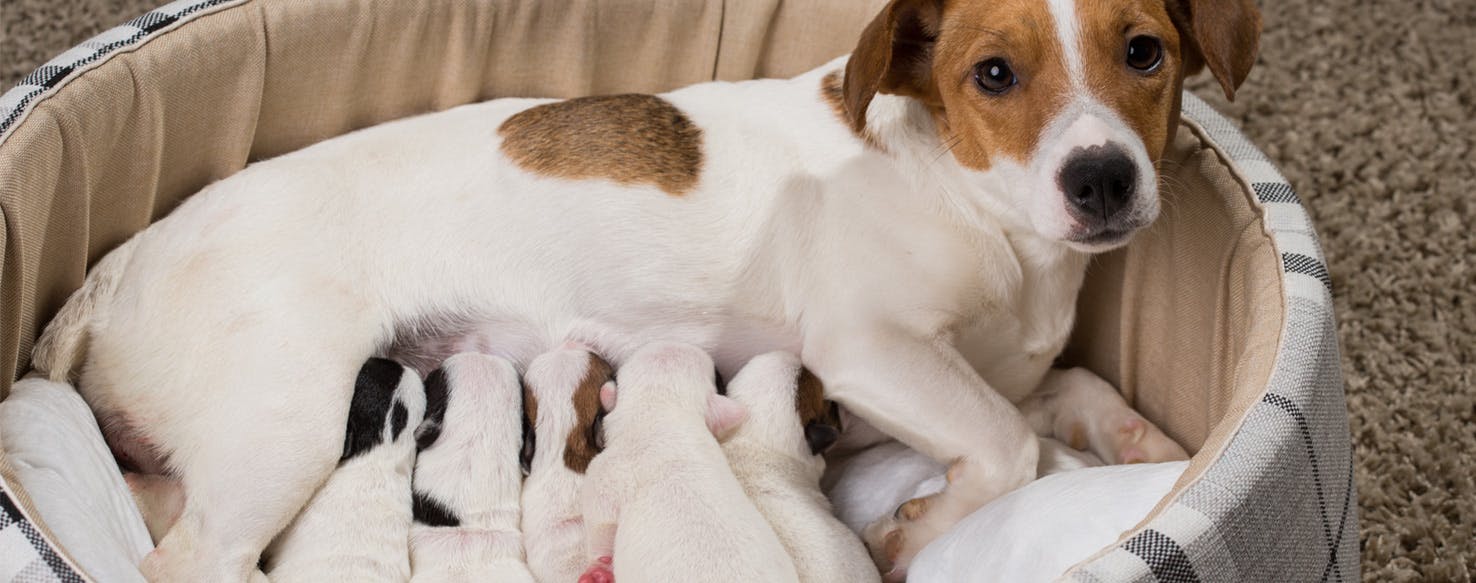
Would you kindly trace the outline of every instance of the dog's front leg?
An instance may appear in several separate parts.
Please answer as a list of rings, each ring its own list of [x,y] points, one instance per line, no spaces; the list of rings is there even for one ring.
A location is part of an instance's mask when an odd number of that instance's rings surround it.
[[[905,502],[893,515],[867,527],[866,538],[876,563],[889,580],[902,580],[912,558],[930,542],[967,515],[997,497],[1027,483],[1035,476],[1039,447],[1035,433],[1011,403],[988,385],[942,334],[920,334],[895,326],[860,330],[853,327],[806,338],[803,357],[826,385],[826,391],[837,401],[883,431],[936,460],[949,465],[947,488],[938,494]]]

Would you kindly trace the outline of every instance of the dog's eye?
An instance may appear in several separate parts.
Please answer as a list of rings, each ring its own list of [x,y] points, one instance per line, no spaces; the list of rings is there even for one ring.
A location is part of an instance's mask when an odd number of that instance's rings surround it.
[[[979,88],[988,94],[999,95],[1008,91],[1019,82],[1016,76],[1005,59],[996,57],[980,62],[975,66],[974,79]]]
[[[1151,72],[1157,69],[1163,60],[1163,48],[1160,40],[1151,36],[1141,35],[1133,38],[1128,42],[1126,61],[1131,68],[1143,72]]]

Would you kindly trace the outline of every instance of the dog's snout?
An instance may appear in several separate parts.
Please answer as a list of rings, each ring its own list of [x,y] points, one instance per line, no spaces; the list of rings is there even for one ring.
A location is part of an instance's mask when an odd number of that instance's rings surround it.
[[[1068,157],[1059,174],[1059,184],[1068,201],[1081,214],[1106,220],[1114,216],[1131,201],[1137,180],[1137,167],[1125,150],[1113,144],[1080,148]]]

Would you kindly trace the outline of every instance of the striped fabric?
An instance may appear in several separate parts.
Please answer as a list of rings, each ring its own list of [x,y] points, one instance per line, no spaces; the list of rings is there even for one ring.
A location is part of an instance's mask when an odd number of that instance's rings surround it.
[[[63,560],[33,524],[27,521],[7,492],[0,491],[0,580],[16,583],[81,583],[85,580]]]
[[[240,3],[247,0],[177,0],[100,34],[55,57],[26,77],[16,86],[0,95],[0,139],[21,120],[34,104],[69,78],[74,72],[103,61],[109,55],[138,45],[156,33],[210,9]]]
[[[1360,581],[1357,524],[1350,441],[1331,295],[1331,280],[1311,223],[1295,192],[1270,162],[1231,123],[1198,98],[1184,94],[1185,123],[1201,131],[1224,152],[1254,190],[1283,261],[1286,308],[1283,341],[1266,391],[1220,457],[1198,482],[1185,489],[1162,514],[1116,548],[1070,574],[1077,581],[1189,582],[1208,581]]]

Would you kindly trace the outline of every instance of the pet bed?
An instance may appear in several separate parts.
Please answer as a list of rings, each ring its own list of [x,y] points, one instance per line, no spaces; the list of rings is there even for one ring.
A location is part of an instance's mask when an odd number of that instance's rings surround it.
[[[205,185],[259,160],[364,126],[489,98],[661,91],[705,80],[790,76],[848,51],[882,1],[828,0],[434,0],[182,0],[146,14],[63,53],[0,98],[0,398],[24,372],[38,331],[81,283],[90,264]],[[1328,276],[1313,228],[1297,197],[1267,158],[1204,102],[1185,94],[1182,125],[1162,167],[1166,175],[1162,218],[1126,248],[1097,258],[1090,269],[1076,333],[1064,359],[1091,368],[1118,386],[1130,401],[1195,454],[1187,472],[1141,524],[1066,574],[1082,581],[1357,580],[1358,546],[1349,436]],[[89,576],[50,524],[41,509],[60,505],[64,492],[24,487],[13,452],[0,442],[0,539],[26,543],[0,561],[19,581],[85,581]]]

